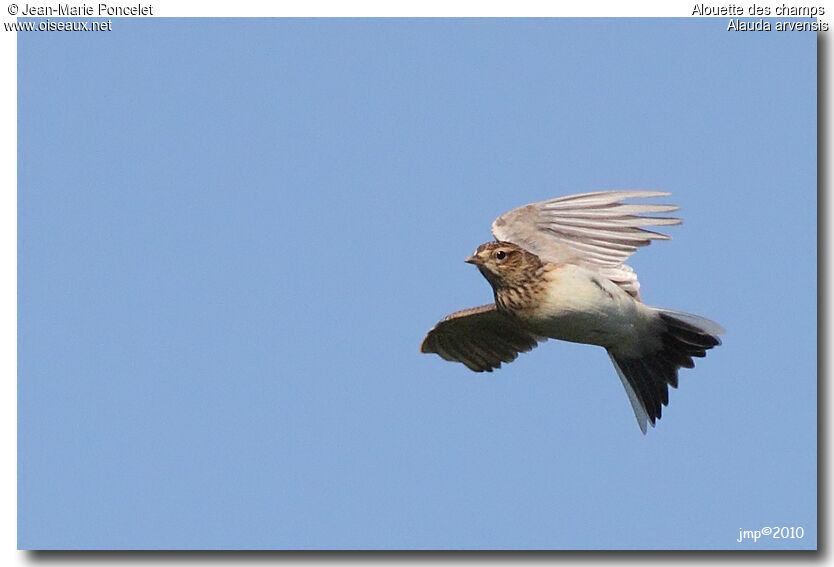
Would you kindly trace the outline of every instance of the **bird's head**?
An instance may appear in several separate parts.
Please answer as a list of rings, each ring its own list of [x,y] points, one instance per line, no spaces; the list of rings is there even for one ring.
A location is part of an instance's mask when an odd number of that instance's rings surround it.
[[[514,286],[521,283],[535,272],[541,265],[541,261],[537,256],[510,242],[497,241],[482,244],[471,257],[467,258],[466,262],[475,265],[494,288],[508,286]]]

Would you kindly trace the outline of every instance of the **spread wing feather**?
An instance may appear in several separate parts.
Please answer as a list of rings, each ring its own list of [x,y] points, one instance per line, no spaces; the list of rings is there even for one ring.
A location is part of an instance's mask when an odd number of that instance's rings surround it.
[[[647,191],[605,191],[566,196],[521,207],[501,215],[492,225],[492,233],[497,240],[512,242],[527,249],[546,261],[558,263],[582,263],[593,267],[639,300],[639,284],[636,274],[624,262],[640,247],[645,246],[658,239],[667,240],[670,236],[642,228],[648,226],[667,226],[681,224],[681,219],[672,217],[644,216],[675,211],[678,206],[662,204],[628,204],[620,202],[627,199],[669,196],[667,192]]]
[[[461,362],[475,372],[490,371],[516,359],[519,353],[529,351],[546,338],[534,336],[527,331],[511,316],[497,310],[495,304],[491,304],[455,312],[446,317],[428,332],[421,345],[421,352],[437,354],[446,360]]]

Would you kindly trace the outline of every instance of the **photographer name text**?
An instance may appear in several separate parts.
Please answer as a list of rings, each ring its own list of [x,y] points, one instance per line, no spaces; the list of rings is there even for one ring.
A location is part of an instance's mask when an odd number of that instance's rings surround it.
[[[153,6],[140,4],[126,6],[101,3],[97,4],[85,4],[75,5],[67,3],[54,5],[35,5],[25,4],[22,10],[17,15],[25,17],[42,16],[121,16],[153,16]]]

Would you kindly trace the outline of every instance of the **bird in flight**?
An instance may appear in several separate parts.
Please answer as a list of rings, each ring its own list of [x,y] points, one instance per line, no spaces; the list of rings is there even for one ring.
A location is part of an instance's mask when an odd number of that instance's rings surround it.
[[[641,227],[681,224],[678,218],[646,215],[676,211],[677,205],[628,203],[623,200],[662,197],[670,193],[651,191],[605,191],[566,196],[524,206],[505,213],[493,222],[491,231],[496,240],[483,244],[465,261],[475,265],[493,288],[494,303],[451,313],[430,330],[422,342],[421,353],[436,353],[445,360],[461,362],[474,372],[492,371],[549,338],[605,347],[625,389],[642,433],[661,416],[661,405],[668,405],[668,386],[677,387],[679,367],[694,368],[693,357],[704,357],[706,351],[720,344],[721,325],[693,314],[648,306],[642,302],[636,273],[624,262],[640,247],[670,237]]]

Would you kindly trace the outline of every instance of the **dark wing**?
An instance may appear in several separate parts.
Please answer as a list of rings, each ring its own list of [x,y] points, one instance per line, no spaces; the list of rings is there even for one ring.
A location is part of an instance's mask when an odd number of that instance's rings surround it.
[[[621,202],[626,199],[668,196],[666,192],[644,191],[605,191],[572,195],[527,205],[507,212],[493,222],[492,232],[496,239],[514,243],[539,256],[542,260],[555,263],[579,263],[592,267],[636,298],[639,298],[639,283],[633,270],[624,263],[639,247],[645,246],[655,239],[670,239],[666,235],[644,229],[640,227],[680,224],[681,219],[670,217],[640,216],[649,213],[667,213],[677,210],[678,206],[661,204],[625,204]]]
[[[475,372],[491,371],[500,367],[502,362],[510,362],[516,359],[519,353],[529,351],[546,338],[534,336],[522,327],[513,317],[498,310],[493,304],[457,311],[446,317],[428,332],[421,345],[421,353],[438,353],[444,360],[461,362]]]

